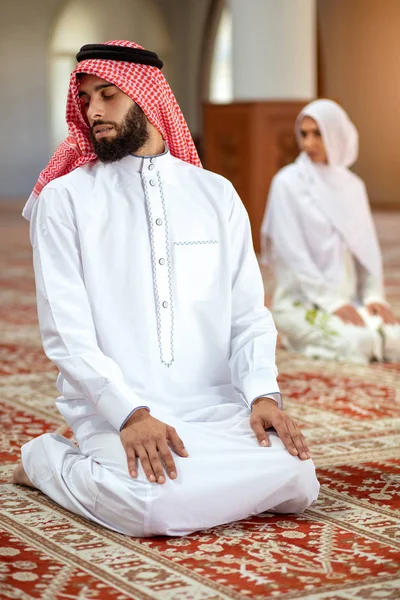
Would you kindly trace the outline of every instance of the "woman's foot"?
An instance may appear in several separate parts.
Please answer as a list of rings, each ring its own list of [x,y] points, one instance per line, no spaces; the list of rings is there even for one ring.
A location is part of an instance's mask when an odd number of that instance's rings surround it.
[[[23,467],[22,463],[19,463],[15,469],[13,473],[12,479],[12,483],[25,485],[33,488],[35,487],[31,482],[27,476]]]

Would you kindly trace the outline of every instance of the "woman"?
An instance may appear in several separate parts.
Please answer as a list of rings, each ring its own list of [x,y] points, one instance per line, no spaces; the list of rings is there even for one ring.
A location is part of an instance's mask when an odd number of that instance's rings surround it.
[[[275,270],[277,282],[273,300],[273,314],[284,345],[288,348],[308,356],[364,363],[374,360],[394,362],[400,361],[400,327],[384,295],[381,254],[364,184],[349,168],[358,157],[358,135],[355,127],[344,110],[333,101],[324,99],[312,102],[303,109],[296,121],[296,134],[301,153],[295,162],[283,168],[273,179],[262,227],[263,258],[271,260]]]

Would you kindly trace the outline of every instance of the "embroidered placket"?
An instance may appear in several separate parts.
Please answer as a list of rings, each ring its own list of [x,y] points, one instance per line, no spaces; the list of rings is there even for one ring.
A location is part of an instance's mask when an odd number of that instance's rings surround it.
[[[141,174],[143,185],[148,218],[151,250],[153,285],[155,298],[158,342],[161,362],[169,368],[174,361],[174,310],[172,288],[172,273],[169,240],[169,229],[167,209],[162,180],[156,165],[153,161],[149,164],[155,166],[148,175],[144,166],[148,162],[145,158]]]

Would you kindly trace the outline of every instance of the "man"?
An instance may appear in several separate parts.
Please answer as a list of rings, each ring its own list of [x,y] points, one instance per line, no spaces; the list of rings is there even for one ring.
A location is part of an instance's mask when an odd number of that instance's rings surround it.
[[[400,360],[400,326],[385,298],[381,254],[364,184],[349,168],[356,161],[358,153],[358,135],[355,127],[343,109],[332,100],[322,99],[310,103],[301,111],[296,124],[296,133],[301,152],[295,163],[283,168],[273,179],[262,229],[262,243],[265,257],[270,258],[275,268],[277,282],[273,302],[274,317],[286,347],[307,356],[362,363],[377,359],[395,363]]]
[[[276,332],[270,313],[263,307],[263,287],[252,246],[247,214],[232,186],[223,178],[200,168],[200,164],[184,118],[160,69],[162,64],[156,55],[130,42],[113,42],[83,47],[77,56],[78,64],[71,77],[67,107],[70,137],[59,149],[40,179],[24,213],[31,219],[39,318],[45,351],[60,369],[58,408],[72,428],[79,446],[58,435],[45,434],[22,447],[22,464],[15,471],[14,482],[35,486],[68,510],[122,533],[135,536],[184,534],[265,511],[302,512],[317,496],[319,487],[306,442],[295,422],[282,411],[274,358]]]

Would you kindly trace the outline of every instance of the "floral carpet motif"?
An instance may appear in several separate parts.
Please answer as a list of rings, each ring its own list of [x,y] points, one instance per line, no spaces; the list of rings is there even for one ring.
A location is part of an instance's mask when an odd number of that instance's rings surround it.
[[[12,485],[8,480],[20,455],[20,446],[33,437],[49,431],[71,435],[54,406],[56,371],[43,354],[37,324],[32,268],[27,226],[16,210],[2,210],[0,234],[1,262],[0,297],[0,380],[2,384],[0,405],[0,599],[101,600],[236,600],[273,598],[322,600],[399,599],[400,595],[400,365],[346,365],[308,359],[282,351],[278,351],[280,382],[287,410],[301,425],[310,445],[322,486],[319,500],[301,516],[265,514],[181,538],[153,538],[136,540],[103,529],[63,510],[38,491]],[[400,214],[380,213],[376,218],[384,256],[387,293],[396,313],[400,316]],[[272,287],[271,274],[264,271],[268,301]]]

